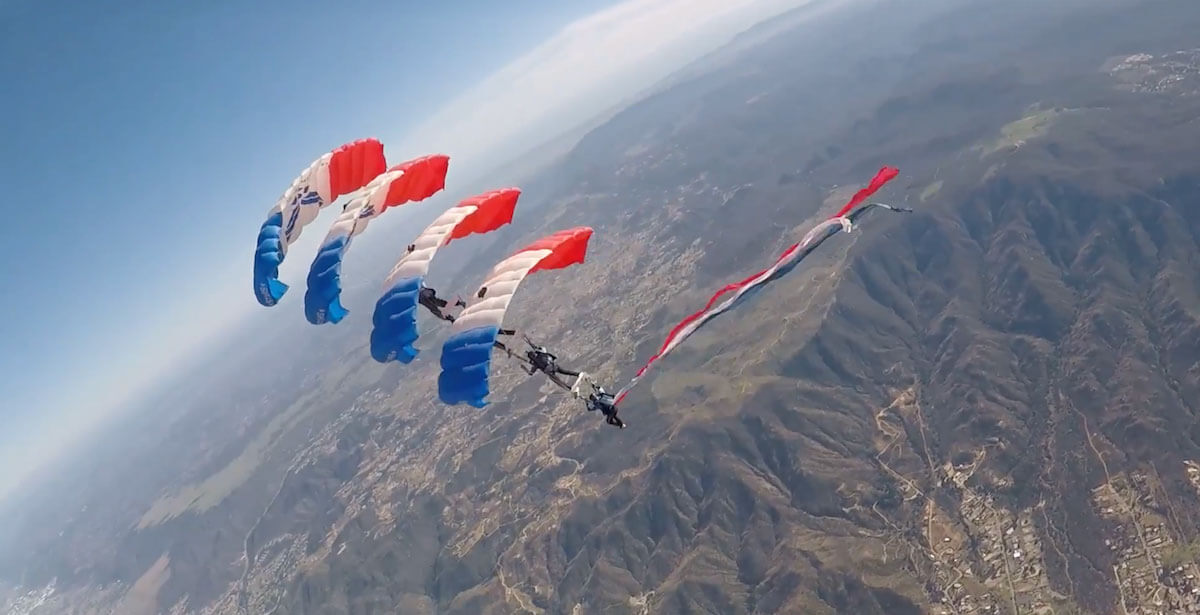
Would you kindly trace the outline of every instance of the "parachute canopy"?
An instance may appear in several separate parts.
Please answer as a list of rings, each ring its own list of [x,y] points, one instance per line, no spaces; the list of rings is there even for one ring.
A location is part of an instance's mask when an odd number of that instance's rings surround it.
[[[288,246],[299,237],[302,229],[316,218],[320,210],[341,196],[359,189],[385,170],[386,165],[382,142],[369,138],[345,144],[317,159],[295,179],[268,214],[258,235],[253,267],[254,290],[260,305],[274,306],[289,288],[278,280],[278,268],[284,259]]]
[[[467,198],[444,212],[420,233],[394,267],[384,283],[384,292],[376,303],[370,340],[370,350],[373,358],[380,362],[395,360],[405,363],[411,362],[418,354],[414,344],[418,337],[416,321],[419,293],[432,260],[438,249],[453,240],[477,233],[487,233],[511,222],[521,191],[516,188],[507,188],[487,192]]]
[[[653,364],[671,352],[689,336],[720,315],[730,310],[764,286],[782,277],[792,270],[820,244],[840,231],[851,231],[853,222],[867,210],[876,207],[897,211],[912,211],[878,203],[872,203],[859,207],[865,200],[899,174],[897,169],[885,166],[877,173],[868,186],[860,190],[836,213],[807,232],[801,240],[784,251],[772,266],[740,281],[727,285],[716,292],[702,309],[690,315],[679,323],[671,330],[658,351],[639,369],[629,383],[618,392],[614,399],[617,404],[634,388]]]
[[[340,304],[340,266],[353,237],[365,231],[369,222],[390,208],[427,198],[444,188],[449,161],[448,156],[437,154],[414,159],[394,166],[368,184],[361,195],[347,203],[342,212],[332,225],[321,245],[309,271],[305,299],[305,316],[311,324],[337,323],[349,312]]]
[[[442,370],[438,382],[440,399],[447,404],[467,403],[478,408],[484,407],[489,390],[488,380],[491,352],[510,301],[521,281],[528,275],[538,271],[559,269],[584,262],[588,243],[593,231],[587,227],[577,227],[557,232],[536,241],[494,266],[482,285],[452,326],[451,334],[444,344],[440,362]]]

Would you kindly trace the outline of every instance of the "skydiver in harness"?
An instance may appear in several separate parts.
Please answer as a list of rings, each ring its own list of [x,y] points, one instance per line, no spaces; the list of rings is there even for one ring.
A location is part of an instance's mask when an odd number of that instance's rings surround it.
[[[428,287],[422,282],[418,294],[418,300],[419,304],[425,307],[439,319],[452,323],[455,321],[455,317],[441,310],[449,305],[448,301],[437,296],[436,290]],[[456,298],[455,307],[465,308],[467,305],[465,301],[460,298]],[[415,244],[409,244],[406,250],[410,254],[415,251]]]
[[[579,372],[563,368],[557,364],[557,357],[543,346],[530,344],[532,348],[525,352],[530,366],[525,370],[531,375],[537,371],[545,373],[558,384],[568,390],[572,388],[556,377],[560,374],[573,377],[579,377]]]
[[[447,300],[437,297],[436,291],[422,284],[419,292],[418,299],[419,303],[440,319],[453,323],[455,320],[455,316],[443,312],[442,309],[447,307],[449,304]],[[457,307],[467,307],[465,302],[460,298],[453,304]]]
[[[623,429],[626,424],[617,416],[618,410],[613,396],[609,393],[601,386],[592,383],[593,392],[589,394],[585,402],[586,408],[588,412],[599,410],[604,416],[607,424]]]
[[[557,357],[542,346],[534,344],[526,335],[525,340],[530,347],[525,354],[529,365],[523,368],[530,376],[539,371],[543,372],[556,384],[569,392],[573,387],[559,378],[560,374],[578,379],[580,375],[579,371],[570,370],[557,365]]]

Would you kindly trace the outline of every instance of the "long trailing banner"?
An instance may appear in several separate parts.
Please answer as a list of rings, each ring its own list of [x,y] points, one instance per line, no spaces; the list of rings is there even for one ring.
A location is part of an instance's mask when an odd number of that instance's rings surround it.
[[[804,258],[825,240],[842,230],[850,230],[855,219],[873,205],[896,211],[909,211],[904,209],[875,203],[862,206],[863,202],[900,173],[895,167],[882,167],[867,186],[857,191],[849,201],[832,216],[809,231],[800,241],[786,249],[771,266],[740,281],[724,286],[713,295],[702,309],[686,317],[671,330],[658,351],[638,370],[633,378],[616,395],[615,402],[619,404],[656,362],[671,352],[688,337],[718,316],[733,308],[753,292],[788,273]]]

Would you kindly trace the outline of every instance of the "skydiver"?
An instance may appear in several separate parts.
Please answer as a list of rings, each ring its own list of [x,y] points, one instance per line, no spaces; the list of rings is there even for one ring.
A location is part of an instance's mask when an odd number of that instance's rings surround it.
[[[531,348],[525,352],[529,365],[523,368],[530,376],[539,371],[545,373],[551,380],[569,392],[573,388],[560,378],[558,374],[579,378],[579,372],[563,368],[557,364],[557,357],[542,346],[534,344],[526,336],[526,341]]]
[[[603,389],[603,387],[593,384],[593,392],[590,393],[585,403],[588,412],[599,410],[605,417],[605,422],[610,425],[623,429],[625,426],[624,422],[618,417],[618,410],[615,404],[614,397]]]
[[[437,297],[435,290],[422,284],[419,292],[418,299],[419,303],[440,319],[453,323],[456,318],[452,315],[442,312],[442,308],[448,307],[448,302],[444,299]],[[467,304],[460,298],[455,302],[455,306],[465,308]]]

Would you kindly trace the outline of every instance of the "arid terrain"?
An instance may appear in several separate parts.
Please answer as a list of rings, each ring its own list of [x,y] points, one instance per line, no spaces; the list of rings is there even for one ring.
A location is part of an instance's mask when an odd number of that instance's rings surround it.
[[[630,428],[614,430],[546,383],[495,357],[491,402],[483,411],[436,402],[437,351],[445,333],[423,320],[422,357],[410,366],[376,364],[365,351],[372,296],[350,296],[348,320],[223,356],[125,421],[122,445],[99,443],[52,469],[0,518],[0,599],[11,613],[331,614],[700,613],[1111,615],[1200,612],[1200,50],[1200,5],[1182,0],[992,3],[940,0],[910,10],[898,2],[826,3],[762,24],[586,134],[564,157],[529,180],[514,224],[450,256],[432,273],[466,293],[492,263],[539,234],[582,223],[596,228],[586,264],[530,276],[508,312],[510,322],[605,382],[620,384],[653,352],[671,326],[725,283],[759,269],[887,163],[903,172],[878,198],[915,208],[911,216],[868,216],[851,234],[835,236],[793,273],[688,340],[628,397],[621,410]]]

